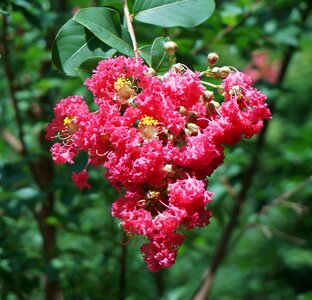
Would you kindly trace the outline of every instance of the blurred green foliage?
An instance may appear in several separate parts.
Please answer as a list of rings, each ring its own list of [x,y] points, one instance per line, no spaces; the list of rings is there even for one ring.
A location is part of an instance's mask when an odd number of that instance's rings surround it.
[[[207,53],[214,51],[220,55],[220,65],[232,65],[239,69],[244,68],[251,60],[253,50],[266,49],[271,56],[284,62],[289,58],[284,78],[274,85],[263,80],[257,86],[265,92],[274,111],[261,149],[256,147],[257,137],[227,150],[226,162],[209,178],[209,188],[215,195],[211,208],[214,213],[211,224],[206,228],[188,234],[185,244],[181,247],[176,263],[172,268],[153,274],[147,270],[138,249],[143,240],[135,237],[127,246],[126,271],[125,276],[126,288],[121,282],[121,258],[125,247],[121,245],[122,233],[117,220],[112,219],[110,211],[111,203],[120,195],[105,182],[97,169],[91,172],[92,190],[81,192],[74,187],[70,179],[73,166],[53,166],[41,162],[50,161],[49,145],[42,137],[45,127],[52,117],[54,104],[63,97],[74,94],[90,95],[79,78],[64,77],[51,63],[51,48],[56,33],[71,16],[76,8],[98,5],[107,5],[120,9],[120,1],[58,0],[5,0],[0,3],[1,36],[0,49],[0,109],[1,113],[0,166],[0,300],[27,299],[47,299],[46,281],[56,286],[65,299],[119,299],[124,292],[125,299],[190,299],[200,282],[203,273],[210,262],[217,243],[230,216],[234,201],[230,189],[237,191],[241,188],[243,174],[253,154],[257,154],[259,162],[230,245],[228,253],[217,273],[209,299],[227,300],[240,299],[289,299],[312,300],[312,220],[310,216],[312,193],[312,107],[311,103],[312,21],[309,1],[254,1],[250,0],[218,1],[216,10],[210,19],[198,27],[190,29],[174,28],[164,29],[150,25],[134,23],[139,46],[150,45],[157,36],[168,36],[179,45],[178,60],[198,70],[205,70]],[[20,133],[13,102],[17,105],[27,152],[21,152]],[[51,245],[45,240],[43,228],[51,231],[55,238]],[[85,164],[85,157],[79,157],[79,164]],[[47,205],[52,198],[54,203],[52,209]],[[37,214],[44,211],[49,213],[43,216]]]

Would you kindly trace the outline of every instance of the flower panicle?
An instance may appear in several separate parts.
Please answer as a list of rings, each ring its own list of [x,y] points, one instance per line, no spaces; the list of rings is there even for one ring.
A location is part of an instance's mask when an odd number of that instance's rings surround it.
[[[212,214],[208,207],[213,195],[207,189],[207,179],[224,160],[224,145],[232,145],[244,138],[249,138],[261,131],[263,120],[271,118],[266,102],[266,96],[252,86],[248,76],[229,66],[217,67],[219,57],[215,52],[208,56],[208,66],[205,72],[195,72],[180,64],[174,64],[167,73],[159,77],[144,64],[142,59],[129,58],[121,56],[100,61],[92,76],[86,80],[85,84],[91,92],[98,107],[97,111],[91,112],[81,96],[70,96],[60,101],[54,109],[54,118],[47,128],[46,137],[51,140],[57,138],[51,149],[52,157],[55,163],[73,163],[78,152],[87,152],[88,161],[85,167],[77,173],[72,173],[72,179],[79,189],[90,188],[88,170],[92,166],[104,166],[106,179],[116,188],[125,190],[125,194],[112,204],[112,215],[120,220],[123,228],[129,236],[140,235],[146,236],[149,241],[140,248],[149,269],[154,272],[174,264],[179,247],[183,242],[187,232],[196,227],[203,227],[209,224]],[[209,82],[212,76],[215,83]]]

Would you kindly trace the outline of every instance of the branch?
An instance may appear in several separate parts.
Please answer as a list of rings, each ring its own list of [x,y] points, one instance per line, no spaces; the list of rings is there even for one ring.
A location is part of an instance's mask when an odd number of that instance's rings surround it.
[[[226,255],[230,239],[238,221],[242,206],[246,199],[247,193],[251,184],[252,180],[256,173],[258,161],[259,161],[259,153],[264,143],[264,139],[267,129],[268,123],[266,122],[258,138],[256,145],[257,152],[254,153],[251,158],[250,163],[247,169],[243,178],[242,187],[240,191],[237,195],[235,203],[231,213],[231,217],[222,234],[219,241],[214,253],[210,266],[206,270],[204,274],[203,278],[199,287],[195,293],[193,299],[196,300],[202,300],[206,298],[210,291],[214,277],[216,272]]]
[[[231,215],[230,219],[223,232],[214,253],[210,266],[206,269],[201,282],[193,297],[193,300],[204,300],[209,294],[215,274],[225,257],[227,252],[229,242],[236,226],[244,202],[245,202],[247,194],[257,170],[257,166],[260,156],[259,154],[263,146],[268,126],[268,122],[265,122],[264,126],[258,138],[256,146],[257,151],[252,156],[248,167],[243,178],[241,191],[238,194]],[[291,60],[296,50],[293,46],[289,46],[285,52],[279,79],[277,86],[282,86],[285,77]],[[310,2],[302,15],[301,28],[303,28],[310,12],[312,7],[312,3]],[[271,112],[275,111],[275,106],[273,102],[273,107],[271,107]]]
[[[232,198],[237,199],[237,193],[235,189],[230,182],[226,176],[222,175],[220,177],[221,184],[222,182],[225,187],[228,193]]]
[[[14,73],[12,69],[10,64],[11,60],[10,53],[8,46],[9,44],[8,23],[8,17],[3,15],[2,18],[2,27],[1,37],[0,37],[2,45],[0,49],[0,53],[3,59],[2,60],[3,62],[5,75],[8,83],[8,90],[13,106],[18,131],[18,135],[21,147],[21,153],[24,158],[27,154],[26,144],[24,137],[21,114],[18,107],[18,101],[16,97],[16,83]]]
[[[43,240],[42,251],[43,259],[47,265],[56,254],[56,228],[46,223],[46,219],[53,214],[55,201],[53,192],[46,192],[53,179],[53,168],[51,160],[44,155],[42,155],[28,162],[32,177],[43,193],[46,193],[47,197],[44,202],[38,203],[37,207],[32,211],[38,224],[39,230]],[[15,115],[15,119],[18,130],[18,138],[13,135],[8,131],[3,131],[3,136],[8,144],[16,150],[23,158],[27,158],[28,154],[25,142],[23,127],[23,122],[18,105],[18,100],[16,96],[17,90],[15,73],[11,63],[12,61],[10,55],[13,51],[9,49],[10,42],[8,32],[8,18],[3,15],[2,20],[3,25],[0,38],[1,40],[0,49],[4,65],[4,71],[8,84],[8,90]],[[45,275],[44,290],[44,300],[60,300],[63,298],[57,282],[49,280]],[[43,150],[48,151],[46,145],[44,138],[44,129],[38,139]],[[51,63],[47,64],[46,61],[42,61],[42,72],[50,70]],[[41,108],[46,106],[44,97],[40,97],[39,101]],[[50,50],[50,40],[48,36],[46,39],[47,49]],[[58,1],[64,5],[66,1]]]
[[[296,186],[294,188],[283,193],[279,196],[275,198],[272,202],[266,205],[264,205],[258,213],[259,215],[267,213],[267,212],[271,207],[285,204],[285,206],[287,206],[295,210],[299,215],[301,213],[306,209],[302,208],[300,209],[296,208],[288,202],[287,201],[289,198],[296,194],[300,191],[307,185],[311,183],[312,183],[312,175],[310,175],[310,176]]]
[[[289,202],[288,199],[300,191],[307,185],[312,183],[312,175],[311,175],[292,189],[287,191],[283,193],[268,204],[263,206],[256,214],[258,218],[261,215],[267,214],[270,208],[283,205],[292,209],[299,215],[300,215],[309,210],[309,208],[305,206],[301,205],[297,203]],[[243,235],[246,230],[251,228],[255,226],[259,226],[264,225],[255,221],[246,224],[244,228],[242,228],[238,234],[233,238],[229,248],[233,249]],[[292,237],[292,241],[296,243],[301,243],[302,245],[304,240],[296,237]],[[281,237],[282,235],[279,230],[271,229],[269,235],[270,235],[272,230],[277,235]],[[268,230],[263,230],[265,228],[262,226],[261,228],[264,233],[268,233]],[[285,238],[285,233],[284,236]]]
[[[17,154],[22,155],[23,151],[23,146],[20,140],[11,132],[7,129],[5,129],[2,131],[2,135],[3,139]]]
[[[127,262],[126,264],[127,249],[128,239],[127,235],[125,231],[123,231],[122,234],[121,248],[120,265],[120,269],[119,288],[119,292],[120,292],[119,296],[119,300],[125,300],[126,298],[126,270]]]
[[[129,9],[127,4],[127,0],[122,0],[122,3],[125,17],[126,21],[127,28],[131,38],[133,46],[134,54],[134,55],[137,61],[138,58],[138,48],[133,26],[132,21],[132,17],[130,14]]]
[[[11,290],[13,294],[14,293],[19,300],[26,300],[26,299],[21,292],[21,290],[20,292],[17,288],[13,287]]]
[[[307,241],[301,238],[299,238],[277,229],[262,223],[257,223],[256,225],[259,227],[267,238],[271,239],[274,234],[279,237],[283,239],[285,239],[295,244],[300,245],[305,245]]]
[[[195,55],[200,52],[205,52],[205,54],[210,47],[210,45],[217,43],[223,39],[237,28],[238,28],[246,22],[249,18],[250,17],[254,15],[256,11],[262,8],[262,7],[266,5],[263,0],[259,0],[261,1],[255,1],[257,2],[251,4],[248,10],[247,10],[241,15],[241,19],[234,25],[229,25],[220,30],[217,35],[213,38],[209,44],[205,43],[203,46],[192,51],[192,55]]]

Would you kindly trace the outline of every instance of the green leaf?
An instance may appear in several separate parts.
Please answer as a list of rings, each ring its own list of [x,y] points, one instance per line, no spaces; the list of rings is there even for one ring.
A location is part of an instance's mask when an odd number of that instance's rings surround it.
[[[141,22],[163,27],[170,27],[179,26],[188,28],[189,27],[194,27],[202,23],[211,16],[215,8],[214,0],[144,0],[146,1],[136,0],[134,7],[135,20]]]
[[[166,56],[164,45],[166,41],[165,38],[161,37],[159,37],[154,40],[154,41],[151,48],[151,65],[153,69],[157,72],[164,61]]]
[[[83,26],[72,19],[70,19],[61,29],[56,37],[56,38],[52,53],[52,58],[55,65],[69,76],[78,76],[78,67],[87,59],[94,56],[109,57],[114,54],[114,50],[108,47],[87,29]]]
[[[9,12],[4,10],[0,8],[0,15],[2,15],[7,16],[11,14]]]
[[[307,291],[309,292],[305,292],[305,293],[298,296],[297,300],[312,300],[312,291]]]
[[[134,56],[133,50],[131,46],[121,38],[122,34],[120,19],[119,13],[113,9],[101,7],[92,7],[79,10],[77,14],[72,19],[76,21],[85,27],[93,33],[97,37],[102,41],[119,52],[128,56]]]
[[[20,11],[28,22],[34,26],[39,28],[42,27],[41,24],[41,16],[40,16],[38,11],[32,5],[26,1],[17,1],[11,5],[14,11]]]
[[[78,68],[79,76],[84,80],[92,75],[92,71],[96,68],[98,64],[101,60],[105,59],[105,57],[97,56],[93,57],[92,57],[84,61]],[[111,49],[114,51],[116,50]]]
[[[150,67],[152,66],[151,59],[151,47],[153,46],[149,45],[145,45],[147,46],[140,47],[138,50],[139,55],[141,56]]]
[[[52,226],[55,226],[56,227],[60,225],[61,223],[59,219],[55,216],[49,216],[49,217],[45,219],[45,224]]]

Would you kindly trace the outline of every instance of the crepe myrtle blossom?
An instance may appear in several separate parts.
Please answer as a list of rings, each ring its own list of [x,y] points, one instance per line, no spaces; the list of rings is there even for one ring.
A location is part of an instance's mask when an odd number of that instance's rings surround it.
[[[53,161],[59,164],[67,162],[73,164],[76,156],[80,152],[87,152],[88,162],[82,170],[72,174],[72,179],[79,189],[90,188],[87,169],[93,166],[103,166],[105,170],[104,176],[116,189],[125,191],[124,195],[115,201],[112,206],[112,215],[120,220],[124,230],[130,238],[136,235],[145,237],[146,241],[140,248],[148,267],[153,272],[174,264],[178,250],[188,231],[196,227],[203,227],[209,224],[212,213],[208,207],[212,199],[212,193],[207,190],[208,184],[207,178],[224,161],[224,145],[234,145],[243,138],[250,138],[261,130],[264,120],[270,118],[270,112],[265,102],[266,98],[261,92],[251,86],[251,79],[246,75],[230,67],[212,67],[212,63],[205,72],[194,72],[182,64],[174,64],[167,73],[159,77],[147,67],[141,59],[129,58],[120,56],[101,61],[85,84],[91,92],[99,108],[95,111],[90,112],[88,106],[81,96],[70,96],[60,101],[54,108],[54,118],[46,129],[46,139],[56,139],[51,149]],[[217,85],[209,84],[209,77],[214,77],[221,82]],[[215,93],[220,94],[224,100],[216,102]],[[208,81],[200,81],[203,75],[208,76]]]
[[[87,171],[85,170],[82,171],[78,173],[73,172],[72,175],[72,179],[73,181],[79,189],[89,188],[89,190],[91,186],[90,185],[88,182],[88,180],[89,176]]]

